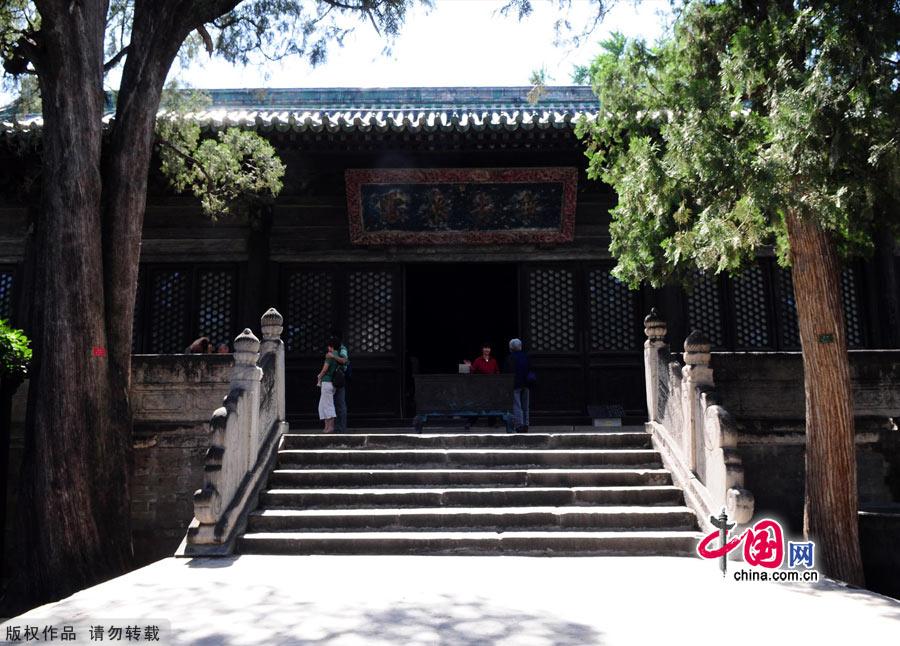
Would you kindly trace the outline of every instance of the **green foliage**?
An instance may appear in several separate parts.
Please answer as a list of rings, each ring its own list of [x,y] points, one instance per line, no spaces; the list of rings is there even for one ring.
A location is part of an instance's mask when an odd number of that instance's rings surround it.
[[[613,185],[620,199],[613,212],[611,252],[618,258],[617,276],[634,287],[645,280],[656,286],[671,281],[687,281],[695,270],[736,272],[761,244],[775,244],[783,263],[787,262],[784,216],[789,211],[818,220],[845,254],[863,253],[870,247],[874,226],[897,226],[900,185],[898,178],[900,116],[898,51],[900,8],[899,2],[798,2],[782,11],[774,2],[758,6],[729,0],[719,3],[687,2],[676,20],[672,35],[654,48],[617,34],[602,44],[602,51],[588,71],[601,106],[597,120],[580,122],[578,132],[586,141],[590,175]]]
[[[18,83],[18,96],[14,102],[4,110],[4,117],[9,118],[15,117],[20,118],[41,114],[42,109],[41,98],[36,76],[23,76]]]
[[[28,365],[32,356],[32,351],[29,347],[30,341],[22,331],[11,327],[6,320],[0,320],[0,378],[6,380],[24,379],[27,374]]]
[[[157,139],[162,172],[177,191],[189,190],[199,199],[204,212],[214,219],[226,214],[245,214],[252,205],[274,198],[281,191],[285,168],[270,143],[254,132],[231,128],[219,133],[215,138],[204,138],[200,127],[190,114],[203,109],[208,103],[208,97],[201,92],[169,89],[166,93],[162,106],[165,111],[157,123]]]
[[[33,35],[40,26],[40,18],[32,2],[25,0],[4,0],[0,5],[0,57],[6,74],[17,76],[28,71],[28,59],[23,47],[33,42]]]

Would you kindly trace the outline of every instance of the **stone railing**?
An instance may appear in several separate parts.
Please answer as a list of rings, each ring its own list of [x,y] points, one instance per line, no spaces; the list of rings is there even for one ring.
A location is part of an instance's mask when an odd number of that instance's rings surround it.
[[[713,531],[709,516],[717,516],[725,507],[731,520],[741,524],[749,522],[753,514],[754,498],[744,487],[743,465],[737,451],[738,433],[731,415],[719,404],[714,387],[714,376],[710,363],[711,342],[696,330],[684,342],[683,365],[665,342],[666,324],[653,310],[645,319],[645,372],[648,413],[648,428],[652,434],[654,446],[659,451],[676,484],[684,490],[686,502],[697,514],[702,530]]]
[[[203,486],[194,493],[194,516],[177,555],[186,556],[232,554],[236,539],[244,529],[248,513],[256,506],[257,498],[276,457],[281,438],[288,426],[285,420],[285,392],[284,347],[280,337],[283,329],[283,317],[273,308],[267,311],[261,319],[263,343],[247,328],[236,338],[234,344],[234,363],[229,392],[220,408],[216,409],[209,424],[210,444],[206,457]]]

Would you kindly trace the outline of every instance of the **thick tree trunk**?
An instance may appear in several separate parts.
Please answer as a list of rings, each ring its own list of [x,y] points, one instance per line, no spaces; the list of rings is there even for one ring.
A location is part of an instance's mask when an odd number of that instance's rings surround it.
[[[131,331],[154,122],[166,76],[180,46],[191,30],[233,8],[239,0],[197,2],[136,0],[130,44],[119,95],[115,124],[107,149],[107,162],[101,167],[103,46],[108,0],[36,0],[41,17],[41,47],[34,60],[42,92],[44,118],[43,203],[35,233],[34,303],[31,332],[34,344],[24,462],[21,523],[28,548],[23,566],[25,594],[34,602],[57,598],[126,570],[131,561],[130,480],[132,447],[130,399]]]
[[[104,165],[103,258],[108,340],[114,411],[113,417],[121,422],[117,430],[123,456],[131,463],[131,409],[129,399],[131,369],[132,329],[146,198],[156,119],[166,78],[181,45],[193,29],[233,8],[238,1],[185,3],[180,0],[167,2],[139,0],[135,3],[131,39],[119,89],[115,122],[107,150],[108,162]],[[108,520],[115,522],[115,515]]]
[[[857,585],[864,584],[858,532],[858,500],[855,451],[855,434],[845,327],[842,307],[839,260],[832,239],[812,220],[791,212],[787,219],[794,287],[803,356],[806,405],[806,486],[804,533],[816,543],[817,559],[826,575]]]
[[[11,413],[13,396],[22,382],[22,378],[18,377],[12,378],[0,378],[0,578],[8,575],[3,569],[6,544],[5,543],[6,536],[7,502],[8,494],[7,487],[9,480],[9,454],[11,439]]]
[[[122,404],[121,417],[131,419],[127,398],[130,385],[131,335],[149,171],[156,119],[166,78],[181,45],[193,29],[231,9],[238,2],[202,3],[184,3],[176,0],[166,3],[141,0],[135,3],[132,33],[119,91],[115,123],[108,148],[108,161],[104,167],[104,216],[103,220],[105,287],[111,365],[119,392],[116,401]]]
[[[125,469],[117,475],[125,480],[119,484],[120,490],[127,491],[133,465],[132,414],[130,395],[132,325],[140,256],[140,249],[155,121],[166,76],[185,34],[175,29],[177,13],[159,11],[145,2],[136,4],[134,27],[119,92],[115,124],[106,149],[106,160],[103,166],[103,216],[102,220],[103,258],[103,283],[106,313],[105,322],[111,394],[109,439]],[[102,522],[103,532],[117,532],[116,527],[127,526],[130,535],[130,499],[115,497],[117,492],[111,489],[112,498],[105,502]]]
[[[111,432],[117,421],[111,414],[110,372],[102,350],[106,345],[100,212],[101,200],[101,144],[103,37],[108,3],[101,0],[75,2],[38,2],[42,16],[40,57],[36,64],[44,106],[42,207],[35,233],[36,268],[34,277],[32,330],[34,359],[31,367],[21,508],[26,545],[23,567],[25,591],[33,602],[59,597],[125,570],[131,559],[126,465],[121,460],[119,439]],[[109,514],[126,509],[125,521],[120,524],[105,522]]]

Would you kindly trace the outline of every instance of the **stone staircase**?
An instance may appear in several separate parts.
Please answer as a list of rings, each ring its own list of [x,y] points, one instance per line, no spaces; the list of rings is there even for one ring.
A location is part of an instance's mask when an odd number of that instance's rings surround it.
[[[538,426],[529,434],[459,432],[453,429],[416,435],[404,430],[341,434],[285,434],[276,466],[237,546],[240,553],[269,554],[543,554],[692,555],[699,536],[695,517],[652,448],[649,435],[640,427],[624,427],[615,431],[542,432]]]

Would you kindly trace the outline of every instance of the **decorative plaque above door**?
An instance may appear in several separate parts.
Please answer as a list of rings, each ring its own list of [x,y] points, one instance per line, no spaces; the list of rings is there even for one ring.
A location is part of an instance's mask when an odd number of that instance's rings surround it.
[[[577,183],[577,169],[560,168],[475,169],[352,169],[345,172],[351,241],[360,245],[404,245],[546,243],[570,242],[573,238]]]

